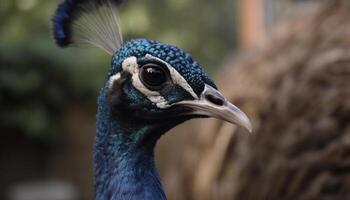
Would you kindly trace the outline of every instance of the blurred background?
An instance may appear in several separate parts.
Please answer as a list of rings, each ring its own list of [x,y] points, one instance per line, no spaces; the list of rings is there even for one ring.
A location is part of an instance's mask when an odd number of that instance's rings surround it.
[[[169,200],[214,199],[350,199],[350,101],[350,39],[350,6],[347,0],[322,1],[312,0],[223,0],[219,1],[201,0],[130,0],[119,8],[124,40],[143,37],[174,44],[191,53],[215,80],[225,95],[245,111],[253,119],[255,135],[248,135],[230,125],[212,119],[192,120],[176,128],[162,138],[157,147],[157,163]],[[0,200],[78,200],[93,199],[92,158],[92,145],[95,129],[96,100],[100,87],[104,84],[111,57],[99,50],[70,48],[62,50],[56,47],[51,36],[51,18],[59,0],[1,0],[0,7]]]

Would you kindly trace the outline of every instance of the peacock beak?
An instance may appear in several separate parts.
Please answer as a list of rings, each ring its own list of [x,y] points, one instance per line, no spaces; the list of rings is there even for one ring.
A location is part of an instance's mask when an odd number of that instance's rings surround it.
[[[193,113],[192,111],[191,114],[196,114],[221,119],[228,122],[241,126],[245,128],[250,132],[252,132],[252,127],[251,123],[249,119],[244,112],[243,112],[238,108],[227,100],[225,98],[219,91],[212,87],[206,84],[204,89],[199,99],[197,100],[190,100],[182,101],[175,104],[180,105],[193,109]]]

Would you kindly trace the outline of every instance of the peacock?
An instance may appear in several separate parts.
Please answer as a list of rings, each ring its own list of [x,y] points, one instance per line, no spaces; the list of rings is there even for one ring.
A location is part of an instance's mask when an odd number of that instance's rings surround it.
[[[96,120],[96,133],[93,150],[95,200],[165,200],[166,196],[164,192],[155,166],[154,151],[157,140],[168,130],[185,121],[193,118],[214,117],[245,127],[249,132],[253,129],[247,116],[235,106],[226,100],[213,82],[194,59],[187,53],[175,46],[150,39],[134,39],[123,43],[117,7],[122,0],[62,0],[57,7],[53,19],[53,34],[57,45],[61,47],[74,46],[91,46],[100,48],[112,56],[111,67],[107,75],[107,80],[99,93]]]

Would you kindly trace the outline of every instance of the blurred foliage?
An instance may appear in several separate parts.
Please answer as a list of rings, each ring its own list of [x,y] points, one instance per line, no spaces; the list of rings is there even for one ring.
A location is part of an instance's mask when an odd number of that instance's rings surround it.
[[[109,66],[110,57],[99,50],[93,49],[75,49],[69,48],[64,51],[56,47],[50,35],[51,30],[51,18],[58,1],[50,0],[1,0],[0,5],[0,123],[1,134],[9,134],[14,131],[41,138],[51,138],[58,135],[61,130],[60,124],[65,107],[74,101],[94,106],[95,100],[99,90],[105,78],[105,74]],[[235,44],[234,19],[234,0],[225,0],[218,2],[206,0],[178,0],[174,1],[168,0],[161,1],[157,0],[130,0],[119,8],[125,40],[144,37],[174,44],[190,52],[211,73],[215,71],[228,51],[234,48]]]

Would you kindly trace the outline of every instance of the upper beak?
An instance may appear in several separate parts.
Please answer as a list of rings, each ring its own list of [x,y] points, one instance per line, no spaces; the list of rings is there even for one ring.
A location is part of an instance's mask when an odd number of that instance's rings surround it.
[[[246,115],[238,108],[225,99],[223,95],[217,90],[210,86],[206,84],[203,92],[198,100],[188,100],[175,103],[177,105],[181,105],[193,109],[193,113],[192,111],[191,114],[197,114],[204,115],[209,117],[213,117],[224,120],[231,123],[241,126],[245,128],[250,132],[252,132],[252,126],[250,121]]]

